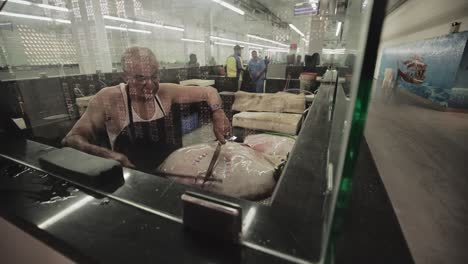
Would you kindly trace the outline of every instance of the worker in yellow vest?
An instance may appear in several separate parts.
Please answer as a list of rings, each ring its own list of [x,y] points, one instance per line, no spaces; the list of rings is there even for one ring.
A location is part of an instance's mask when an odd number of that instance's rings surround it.
[[[226,62],[226,75],[227,77],[236,78],[238,82],[238,90],[240,87],[240,85],[242,81],[242,73],[243,67],[244,67],[242,62],[241,55],[242,48],[238,45],[234,46],[234,54],[227,57]]]

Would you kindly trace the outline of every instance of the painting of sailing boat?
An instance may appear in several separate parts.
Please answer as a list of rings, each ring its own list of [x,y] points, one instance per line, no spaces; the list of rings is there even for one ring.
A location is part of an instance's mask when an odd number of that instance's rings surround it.
[[[407,43],[392,47],[388,47],[383,50],[379,73],[379,78],[383,80],[387,70],[387,80],[390,70],[396,73],[391,76],[395,79],[385,81],[394,83],[397,89],[404,90],[428,100],[441,107],[445,107],[468,108],[468,87],[467,78],[462,78],[466,73],[464,66],[468,57],[468,50],[467,46],[468,32],[463,32]]]

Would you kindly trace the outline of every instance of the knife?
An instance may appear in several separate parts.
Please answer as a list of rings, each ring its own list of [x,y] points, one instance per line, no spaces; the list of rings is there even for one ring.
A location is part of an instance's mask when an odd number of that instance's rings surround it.
[[[221,149],[222,144],[219,141],[218,144],[211,160],[204,178],[203,180],[202,187],[203,187],[205,183],[211,176],[213,172],[214,167],[219,156]]]

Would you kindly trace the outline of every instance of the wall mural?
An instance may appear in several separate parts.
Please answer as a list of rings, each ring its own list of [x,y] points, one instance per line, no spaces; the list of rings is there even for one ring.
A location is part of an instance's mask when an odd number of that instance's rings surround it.
[[[442,107],[459,108],[464,108],[468,109],[468,83],[465,81],[460,81],[462,76],[467,70],[463,68],[466,63],[468,50],[467,45],[468,31],[465,32],[452,34],[430,39],[421,40],[392,47],[385,48],[383,51],[379,75],[384,81],[384,94],[388,94],[388,89],[402,89],[429,100],[433,103]]]

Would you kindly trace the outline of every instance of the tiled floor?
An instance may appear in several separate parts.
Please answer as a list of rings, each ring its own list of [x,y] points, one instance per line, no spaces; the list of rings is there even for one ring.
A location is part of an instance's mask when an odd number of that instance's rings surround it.
[[[468,243],[468,114],[460,113],[441,112],[417,105],[400,98],[390,104],[376,99],[370,107],[365,134],[374,159],[395,210],[405,236],[416,263],[468,263],[468,251],[466,247]]]

